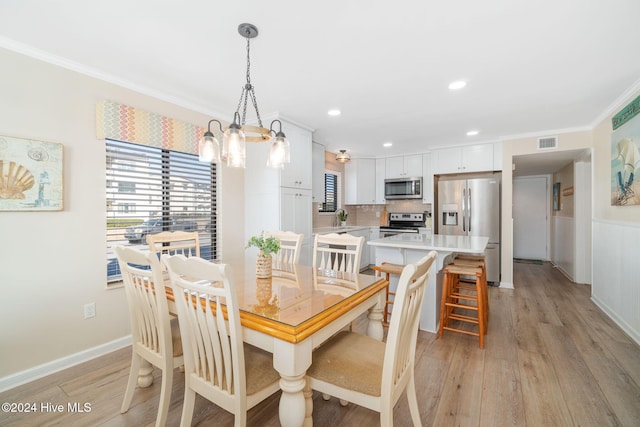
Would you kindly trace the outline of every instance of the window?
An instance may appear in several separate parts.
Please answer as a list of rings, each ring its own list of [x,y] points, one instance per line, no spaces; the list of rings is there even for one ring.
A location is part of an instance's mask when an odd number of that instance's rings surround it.
[[[136,191],[136,184],[135,182],[127,181],[121,181],[117,182],[118,187],[118,191],[121,193],[135,193]]]
[[[216,165],[199,161],[198,156],[149,146],[106,139],[106,167],[107,251],[107,278],[109,283],[121,280],[119,267],[112,248],[116,245],[125,245],[146,249],[146,235],[166,231],[182,230],[199,232],[201,257],[211,260],[218,258],[217,237]]]
[[[326,170],[324,182],[325,189],[324,194],[324,201],[320,205],[319,212],[335,212],[341,208],[340,196],[341,182],[341,172]]]

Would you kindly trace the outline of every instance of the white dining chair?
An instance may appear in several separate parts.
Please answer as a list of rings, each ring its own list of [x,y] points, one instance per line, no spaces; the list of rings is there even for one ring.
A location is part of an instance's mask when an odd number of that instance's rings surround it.
[[[386,344],[364,335],[348,331],[342,331],[314,351],[312,364],[306,373],[311,389],[357,404],[380,413],[380,426],[385,427],[393,427],[393,408],[405,389],[414,426],[421,426],[415,387],[414,370],[415,351],[419,321],[429,270],[437,256],[436,251],[432,251],[417,263],[405,265],[399,280]]]
[[[272,255],[273,263],[273,269],[288,271],[292,270],[292,266],[299,263],[300,253],[301,245],[302,247],[303,234],[295,233],[291,231],[264,231],[264,237],[276,237],[280,242],[280,251],[277,253]]]
[[[158,254],[166,254],[175,255],[179,254],[187,256],[195,256],[200,257],[200,248],[199,235],[197,231],[190,232],[182,231],[164,231],[156,234],[150,234],[146,237],[149,248],[149,250]]]
[[[173,380],[173,370],[183,364],[182,347],[177,319],[170,320],[161,264],[155,253],[122,246],[115,246],[114,249],[122,274],[125,291],[129,309],[132,333],[132,358],[128,381],[120,413],[127,412],[131,404],[137,380],[143,359],[162,370],[162,381],[156,426],[164,426],[167,418]]]
[[[314,241],[313,258],[314,275],[317,275],[319,278],[324,277],[332,278],[334,282],[352,285],[356,279],[360,269],[360,263],[365,238],[362,236],[354,236],[346,233],[342,234],[331,233],[329,234],[316,234]]]
[[[243,342],[236,291],[232,281],[230,267],[225,264],[214,264],[201,258],[163,255],[162,260],[169,273],[177,310],[183,343],[185,371],[185,390],[181,426],[190,426],[193,415],[196,393],[235,415],[235,426],[245,426],[248,410],[279,390],[280,375],[273,367],[273,358],[271,354]],[[205,281],[210,282],[209,286],[200,284]]]

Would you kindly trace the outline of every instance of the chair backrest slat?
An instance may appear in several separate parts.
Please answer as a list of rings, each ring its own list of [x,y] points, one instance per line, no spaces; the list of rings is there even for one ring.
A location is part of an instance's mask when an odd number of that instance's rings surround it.
[[[364,237],[347,234],[338,234],[332,233],[324,235],[317,234],[314,241],[313,266],[317,269],[323,269],[349,273],[359,273],[360,261],[364,243]]]
[[[400,277],[394,300],[394,308],[392,312],[386,346],[383,374],[382,394],[396,389],[395,384],[400,383],[410,374],[414,364],[415,352],[420,313],[422,307],[429,271],[437,256],[437,252],[432,251],[415,264],[407,264],[403,270]]]
[[[199,235],[197,231],[190,232],[182,231],[166,231],[155,234],[151,234],[147,235],[147,241],[150,251],[154,252],[160,255],[164,254],[175,255],[183,255],[187,257],[193,256],[200,257],[200,246]]]
[[[131,318],[133,342],[146,348],[151,352],[163,357],[172,357],[172,346],[170,322],[161,265],[156,255],[147,251],[143,251],[123,246],[116,246],[114,250],[121,270]]]
[[[289,231],[264,231],[264,237],[275,237],[279,239],[280,243],[280,251],[276,254],[272,255],[273,262],[272,267],[277,270],[291,271],[293,265],[299,263],[300,253],[303,238],[303,234],[296,233]]]
[[[210,386],[213,392],[227,400],[230,396],[242,396],[246,394],[244,356],[237,299],[230,277],[230,267],[224,264],[215,264],[196,257],[188,258],[182,255],[171,256],[164,254],[162,259],[170,275],[172,288],[174,292],[183,342],[183,351],[185,355],[185,375],[195,375]],[[211,284],[201,284],[205,281]]]

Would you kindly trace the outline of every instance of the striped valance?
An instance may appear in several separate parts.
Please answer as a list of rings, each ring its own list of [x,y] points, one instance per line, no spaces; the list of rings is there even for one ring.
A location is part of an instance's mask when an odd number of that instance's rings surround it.
[[[205,129],[192,124],[111,101],[106,100],[96,103],[96,130],[98,139],[109,139],[146,145],[193,154],[198,154],[198,142],[204,133]]]

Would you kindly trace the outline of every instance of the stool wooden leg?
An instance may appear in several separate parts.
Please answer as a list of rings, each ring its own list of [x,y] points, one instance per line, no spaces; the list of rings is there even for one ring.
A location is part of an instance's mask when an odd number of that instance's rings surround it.
[[[445,273],[443,281],[443,285],[441,301],[440,317],[438,335],[441,338],[443,335],[443,331],[445,319],[445,310],[447,310],[446,302],[448,297],[450,287],[449,283],[451,279],[451,274]]]
[[[486,327],[487,323],[486,318],[484,288],[482,281],[482,274],[478,275],[480,276],[476,276],[476,285],[478,298],[477,299],[478,311],[479,345],[480,348],[484,348],[484,337],[486,333]]]

